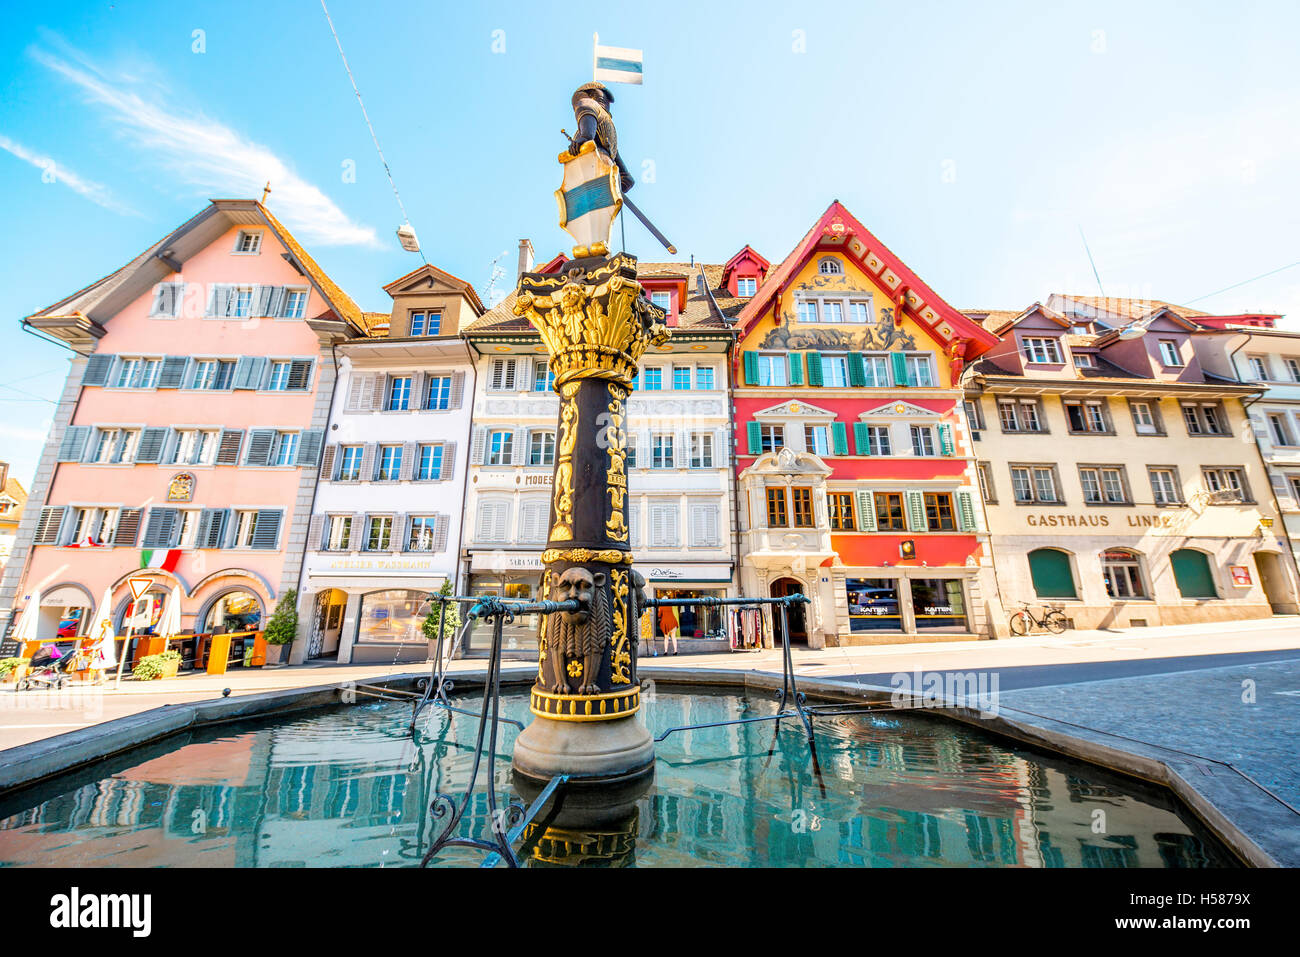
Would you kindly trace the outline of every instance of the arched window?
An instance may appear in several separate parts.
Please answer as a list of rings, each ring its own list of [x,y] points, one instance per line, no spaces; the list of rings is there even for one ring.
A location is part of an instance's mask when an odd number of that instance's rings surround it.
[[[1186,548],[1173,551],[1170,555],[1170,562],[1178,588],[1183,598],[1194,599],[1212,599],[1218,597],[1213,575],[1207,556],[1202,552]]]
[[[821,260],[819,264],[819,272],[823,275],[841,275],[843,272],[843,268],[840,262],[836,259],[827,257]]]
[[[260,630],[263,626],[263,611],[260,599],[252,592],[237,588],[220,595],[207,609],[200,632],[207,634],[231,634]]]
[[[1115,548],[1103,551],[1100,555],[1104,582],[1109,597],[1119,600],[1148,598],[1148,594],[1137,553],[1127,549]]]
[[[1028,557],[1031,577],[1037,597],[1045,599],[1076,599],[1078,595],[1069,557],[1066,552],[1055,548],[1041,548],[1029,552]]]

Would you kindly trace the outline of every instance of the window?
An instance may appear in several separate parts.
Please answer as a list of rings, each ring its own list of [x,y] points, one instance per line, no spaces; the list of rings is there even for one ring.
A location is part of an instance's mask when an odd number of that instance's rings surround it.
[[[411,337],[438,336],[440,329],[441,311],[422,312],[418,311],[410,313],[410,333]]]
[[[821,302],[822,322],[829,323],[843,323],[844,319],[843,310],[843,302],[831,300]]]
[[[419,445],[417,452],[416,479],[423,481],[435,481],[441,478],[444,453],[444,446],[440,444]]]
[[[1003,432],[1044,432],[1038,406],[1037,400],[998,400],[999,423]]]
[[[138,380],[135,384],[136,387],[143,388],[155,388],[157,384],[159,375],[161,368],[161,361],[156,359],[143,360],[140,367]]]
[[[653,304],[661,308],[667,313],[671,313],[671,293],[668,291],[655,291],[650,293],[650,298]]]
[[[1028,559],[1032,582],[1037,597],[1041,599],[1077,599],[1078,595],[1069,557],[1066,552],[1053,548],[1041,548],[1028,552]]]
[[[1300,358],[1289,357],[1284,360],[1289,373],[1294,382],[1300,382]]]
[[[391,516],[370,516],[366,544],[366,549],[370,551],[388,551],[390,548],[393,520]]]
[[[436,516],[412,516],[409,521],[409,529],[406,550],[411,551],[433,551],[435,547],[437,520]]]
[[[819,264],[819,273],[823,275],[843,275],[843,268],[841,264],[838,260],[829,257],[821,260]]]
[[[636,467],[636,460],[638,440],[637,433],[628,430],[625,434],[625,440],[624,445],[626,453],[625,465],[628,470]]]
[[[226,316],[236,318],[246,318],[251,316],[252,310],[254,290],[252,286],[231,287]]]
[[[537,431],[530,434],[529,457],[529,466],[549,466],[554,464],[555,440],[555,433],[551,431]]]
[[[196,363],[194,378],[192,388],[203,390],[225,390],[230,388],[232,379],[236,364],[234,361],[218,360],[201,360]]]
[[[1024,466],[1012,466],[1010,470],[1015,502],[1022,504],[1058,503],[1062,501],[1054,467],[1026,465]]]
[[[849,306],[850,312],[850,317],[849,321],[856,324],[870,324],[872,320],[872,312],[870,300],[857,300],[850,302]]]
[[[912,425],[910,431],[913,454],[917,456],[934,456],[935,450],[933,428],[929,426],[920,426]]]
[[[890,439],[890,432],[888,426],[867,426],[868,445],[867,454],[875,456],[880,455],[887,456],[892,454]]]
[[[828,427],[823,425],[805,425],[805,450],[820,456],[826,456],[830,454],[829,435]]]
[[[827,497],[831,530],[852,531],[856,526],[854,513],[853,496],[852,492],[828,492]]]
[[[711,390],[715,388],[715,369],[711,366],[696,366],[696,389],[702,391]]]
[[[291,466],[295,464],[299,441],[299,432],[277,432],[275,448],[272,464],[278,466]]]
[[[672,468],[674,464],[674,451],[673,447],[674,437],[670,434],[653,434],[652,439],[652,458],[651,467],[659,469]]]
[[[120,388],[125,388],[130,387],[133,378],[140,367],[141,360],[137,359],[120,359],[119,362],[117,377],[114,386]]]
[[[328,517],[324,547],[327,550],[337,551],[346,550],[350,547],[352,519],[351,515],[334,515]]]
[[[797,303],[797,310],[798,320],[803,323],[817,323],[819,319],[817,304],[816,300],[799,300]]]
[[[658,367],[646,367],[641,374],[641,385],[644,390],[649,391],[658,391],[662,390],[662,369]]]
[[[488,388],[494,391],[516,391],[515,379],[517,360],[512,359],[496,358],[492,362]]]
[[[690,468],[713,468],[713,435],[709,433],[696,433],[690,435]]]
[[[739,278],[737,281],[737,295],[740,297],[751,297],[756,294],[757,286],[757,278]]]
[[[513,431],[499,430],[490,433],[488,443],[488,452],[485,465],[500,466],[511,464],[513,456]]]
[[[1178,341],[1169,339],[1161,339],[1158,344],[1161,361],[1164,366],[1169,367],[1182,367],[1184,363],[1181,358]]]
[[[982,411],[982,404],[977,400],[968,400],[964,402],[964,408],[970,429],[976,431],[981,431],[985,429],[985,424]]]
[[[649,544],[653,547],[678,547],[681,543],[679,508],[676,503],[651,503],[648,509],[649,527]]]
[[[99,464],[128,464],[133,462],[140,441],[141,431],[134,429],[101,429],[92,461]]]
[[[1136,554],[1126,549],[1109,549],[1101,553],[1101,561],[1103,577],[1108,596],[1114,600],[1146,598],[1146,592],[1139,562]]]
[[[1084,501],[1089,504],[1125,504],[1129,501],[1122,467],[1107,466],[1109,467],[1080,467],[1079,471]]]
[[[1075,367],[1081,369],[1092,369],[1096,368],[1095,357],[1089,353],[1073,352],[1073,359]]]
[[[364,446],[358,445],[341,446],[340,465],[338,477],[340,481],[358,481],[361,476],[361,465]]]
[[[977,475],[981,494],[985,502],[992,504],[996,502],[995,489],[992,480],[990,463],[986,462],[977,462]]]
[[[212,464],[218,444],[218,432],[214,430],[201,430],[187,429],[176,432],[176,442],[171,458],[171,464]]]
[[[811,488],[805,487],[793,487],[790,491],[791,502],[794,521],[794,527],[814,528],[814,516],[812,492]]]
[[[1025,338],[1024,342],[1025,354],[1029,362],[1035,364],[1062,364],[1062,359],[1058,341],[1054,338]]]
[[[1163,434],[1162,428],[1152,403],[1145,401],[1130,401],[1130,410],[1135,430],[1140,435],[1154,435]]]
[[[309,293],[305,290],[287,289],[286,288],[281,313],[282,318],[304,318]]]
[[[847,357],[843,355],[829,355],[823,354],[820,358],[823,385],[829,387],[844,387],[848,385],[847,372]]]
[[[1298,503],[1300,501],[1300,476],[1288,476],[1292,494]]]
[[[409,409],[410,403],[410,395],[412,383],[412,376],[395,376],[390,378],[387,407],[388,411],[405,411]]]
[[[428,378],[424,400],[424,409],[429,410],[446,410],[450,408],[450,399],[453,379],[449,376],[434,376]]]
[[[766,491],[767,513],[768,527],[788,527],[787,504],[785,489],[769,487]]]
[[[1218,403],[1182,403],[1181,408],[1187,430],[1189,435],[1225,435],[1225,419]]]
[[[889,369],[889,361],[885,356],[877,355],[866,355],[864,359],[865,386],[875,388],[890,386]]]
[[[403,445],[380,445],[378,451],[379,462],[377,476],[377,481],[398,481],[401,476]]]
[[[1263,381],[1269,380],[1269,372],[1266,358],[1262,356],[1247,356],[1249,373],[1254,380]]]
[[[237,512],[235,520],[235,533],[233,547],[238,548],[252,548],[255,536],[257,512],[250,510]]]
[[[1182,503],[1176,472],[1170,468],[1147,468],[1153,495],[1153,500],[1156,505],[1174,505]]]
[[[932,493],[926,492],[924,498],[927,527],[930,531],[955,531],[956,527],[951,493]]]
[[[1243,471],[1239,468],[1222,468],[1211,467],[1201,469],[1206,490],[1212,493],[1211,504],[1244,503],[1252,500],[1245,482]]]
[[[1268,418],[1270,432],[1274,444],[1280,446],[1292,446],[1296,444],[1290,422],[1285,414],[1275,413],[1269,413]]]
[[[691,377],[692,369],[688,366],[674,366],[672,371],[673,373],[673,389],[678,391],[691,390]]]
[[[1064,404],[1070,433],[1106,433],[1110,431],[1108,421],[1103,403],[1097,400],[1065,400]]]
[[[285,391],[288,387],[290,367],[291,363],[287,361],[277,361],[271,363],[270,375],[267,389],[273,391]]]
[[[934,379],[930,354],[913,354],[906,356],[906,367],[910,383],[914,386],[934,386]]]
[[[877,531],[899,531],[906,530],[906,525],[903,498],[902,493],[888,492],[875,492],[874,497]]]
[[[759,354],[758,359],[758,385],[763,386],[784,386],[788,384],[788,360],[786,354]]]
[[[769,425],[765,424],[760,426],[761,448],[761,453],[773,452],[785,447],[784,428],[780,425]]]
[[[257,254],[260,249],[261,232],[257,231],[241,230],[238,234],[234,252],[240,254]]]
[[[540,392],[553,391],[554,383],[554,373],[550,368],[548,362],[539,359],[535,364],[534,371],[534,377],[533,392]]]

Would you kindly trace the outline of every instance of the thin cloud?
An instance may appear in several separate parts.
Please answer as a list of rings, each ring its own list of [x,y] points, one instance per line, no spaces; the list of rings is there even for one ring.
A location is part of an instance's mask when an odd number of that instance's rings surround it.
[[[101,184],[85,179],[52,157],[32,150],[0,133],[0,148],[21,160],[43,171],[47,182],[61,184],[103,208],[127,215],[140,215],[138,212],[115,199],[109,189]]]
[[[99,69],[82,69],[72,61],[87,63],[84,56],[57,56],[37,47],[30,50],[34,59],[79,87],[91,101],[105,108],[109,118],[143,150],[163,163],[175,176],[211,194],[257,197],[268,180],[273,187],[274,211],[307,244],[381,246],[374,229],[353,221],[317,187],[302,179],[268,148],[251,141],[229,127],[196,113],[182,114],[151,101],[107,78]]]

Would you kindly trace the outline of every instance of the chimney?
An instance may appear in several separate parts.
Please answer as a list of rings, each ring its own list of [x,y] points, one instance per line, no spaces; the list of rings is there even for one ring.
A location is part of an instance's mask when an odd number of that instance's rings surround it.
[[[525,238],[519,241],[518,264],[517,278],[524,273],[532,270],[534,265],[534,252],[532,244],[529,239]]]

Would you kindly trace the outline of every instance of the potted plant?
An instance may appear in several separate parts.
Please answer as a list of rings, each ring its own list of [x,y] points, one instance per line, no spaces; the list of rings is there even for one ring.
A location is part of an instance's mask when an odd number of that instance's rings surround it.
[[[143,656],[132,670],[132,676],[138,681],[159,680],[164,676],[164,667],[161,654]]]
[[[288,589],[279,601],[264,630],[263,636],[266,643],[266,665],[278,665],[287,659],[286,649],[296,637],[299,624],[296,589]]]
[[[450,580],[445,580],[441,588],[430,600],[430,611],[422,623],[422,631],[429,644],[429,653],[431,659],[436,652],[436,644],[438,637],[439,597],[452,595],[453,593]],[[461,625],[459,606],[456,602],[447,601],[443,627],[444,655],[449,654],[448,644],[453,641]]]

